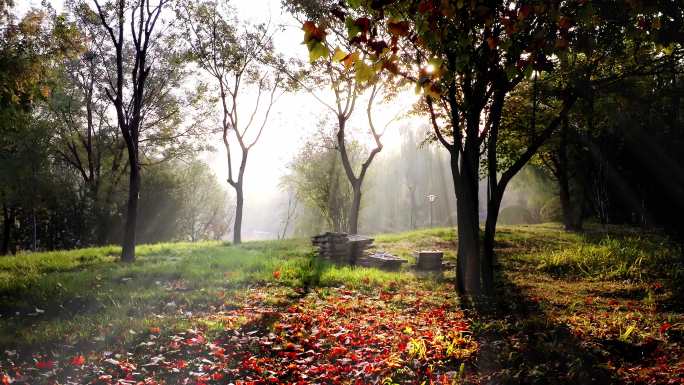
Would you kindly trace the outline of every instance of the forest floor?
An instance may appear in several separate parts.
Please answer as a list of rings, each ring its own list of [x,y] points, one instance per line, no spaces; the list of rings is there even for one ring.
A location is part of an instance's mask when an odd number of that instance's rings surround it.
[[[238,247],[217,243],[141,245],[135,264],[117,263],[118,247],[31,254],[0,258],[0,384],[424,384],[684,384],[684,305],[680,291],[684,266],[660,236],[631,229],[590,227],[585,233],[566,233],[557,225],[546,225],[501,227],[497,239],[498,270],[496,294],[486,299],[461,299],[455,294],[453,274],[417,274],[408,268],[396,273],[360,268],[338,267],[316,262],[306,240],[248,242]],[[428,248],[448,249],[447,257],[453,258],[455,235],[453,229],[434,229],[376,236],[376,248],[412,259],[411,251]]]

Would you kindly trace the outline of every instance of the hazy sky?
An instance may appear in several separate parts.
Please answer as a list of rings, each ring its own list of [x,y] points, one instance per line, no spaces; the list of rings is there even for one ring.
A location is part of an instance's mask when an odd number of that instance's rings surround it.
[[[260,140],[250,153],[245,179],[245,192],[249,201],[246,208],[260,206],[260,202],[267,203],[278,191],[279,180],[286,170],[287,163],[299,149],[304,140],[314,132],[321,117],[331,113],[307,92],[283,95],[273,109],[271,117]],[[232,0],[231,2],[238,12],[238,17],[242,20],[254,22],[264,22],[270,19],[272,24],[286,25],[286,30],[275,37],[277,49],[288,56],[295,56],[306,60],[308,54],[305,46],[301,44],[304,36],[300,26],[287,14],[280,10],[280,0]],[[401,111],[405,111],[417,97],[411,90],[390,105],[378,106],[375,111],[376,126],[381,127]],[[221,181],[225,183],[227,172],[225,154],[220,137],[210,139],[219,151],[205,156]],[[352,129],[358,129],[356,140],[370,144],[372,139],[369,135],[362,134],[368,131],[364,104],[360,103],[350,125]],[[397,122],[389,126],[384,138],[385,150],[379,156],[397,149],[401,140],[400,126],[406,126]],[[33,6],[40,7],[41,0],[19,0],[15,3],[20,13]],[[49,0],[58,13],[63,7],[63,0]],[[320,90],[319,95],[327,100],[333,94],[328,90]],[[246,99],[241,104],[246,107],[255,102]]]

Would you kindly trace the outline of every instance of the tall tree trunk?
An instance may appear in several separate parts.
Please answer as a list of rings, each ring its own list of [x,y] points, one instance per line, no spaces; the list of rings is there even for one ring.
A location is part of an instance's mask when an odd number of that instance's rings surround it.
[[[459,269],[462,274],[459,278],[463,281],[462,286],[466,294],[479,295],[481,291],[480,231],[479,226],[479,182],[479,146],[476,146],[476,138],[471,141],[467,139],[463,155],[460,159],[460,179],[457,188],[458,236],[458,259],[460,263]]]
[[[558,182],[560,203],[561,205],[562,219],[564,227],[566,231],[574,231],[573,224],[573,212],[571,199],[569,186],[569,182],[566,178],[562,178],[559,174]]]
[[[415,191],[415,187],[413,186],[408,187],[409,193],[410,211],[409,226],[409,230],[414,230],[416,227],[416,206]]]
[[[124,262],[133,262],[135,259],[136,233],[138,209],[139,196],[141,184],[140,171],[137,160],[136,154],[129,149],[129,164],[130,168],[129,181],[129,193],[127,205],[127,213],[124,231],[124,237],[122,247],[122,255],[121,260]]]
[[[473,199],[470,192],[462,194],[457,200],[458,221],[458,267],[460,272],[459,287],[462,287],[465,293],[473,295],[479,294],[481,290],[480,283],[479,225],[477,199]]]
[[[243,190],[243,186],[242,179],[236,183],[235,187],[236,195],[236,207],[234,223],[233,238],[233,244],[237,245],[241,244],[241,234],[243,214],[244,197]]]
[[[570,188],[568,156],[568,120],[566,116],[563,120],[561,127],[556,168],[556,175],[558,183],[559,195],[561,206],[563,224],[566,231],[575,231],[574,209],[573,208]]]
[[[357,182],[352,184],[353,196],[351,209],[349,229],[351,234],[358,234],[358,225],[360,210],[362,193],[361,192],[361,180],[357,180]]]
[[[0,246],[0,255],[5,255],[9,254],[10,250],[11,235],[11,231],[13,224],[14,219],[13,217],[12,210],[8,208],[6,204],[3,204],[3,234],[2,243]]]
[[[489,198],[487,204],[487,213],[483,244],[484,248],[483,253],[482,273],[483,283],[483,287],[486,292],[489,292],[493,289],[494,277],[495,251],[494,253],[496,228],[500,207],[503,195],[499,189],[494,188],[489,194]]]
[[[498,169],[498,162],[496,148],[498,137],[498,132],[505,99],[505,92],[501,90],[495,94],[495,96],[490,115],[490,127],[489,138],[487,144],[487,212],[483,245],[482,271],[483,287],[485,292],[490,294],[493,289],[494,277],[495,254],[494,248],[496,228],[501,202],[507,181],[502,180],[501,185],[497,179]],[[533,110],[533,118],[530,125],[534,126],[535,122],[536,104]]]
[[[458,241],[457,249],[456,286],[458,294],[464,294],[466,289],[464,283],[465,267],[465,263],[464,259],[460,257],[461,243],[461,230],[465,225],[461,224],[462,218],[460,205],[459,192],[458,194],[460,183],[459,185],[460,178],[458,164],[459,155],[457,151],[450,151],[450,168],[452,172],[452,179],[456,196],[457,210],[457,243]]]

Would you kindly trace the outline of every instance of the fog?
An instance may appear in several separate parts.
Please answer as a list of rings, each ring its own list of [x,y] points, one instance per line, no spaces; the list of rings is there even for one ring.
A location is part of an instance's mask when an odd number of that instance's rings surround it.
[[[388,126],[383,138],[384,149],[375,159],[364,184],[360,223],[360,233],[371,233],[400,231],[433,226],[454,226],[456,222],[456,206],[447,152],[437,143],[424,142],[429,128],[424,117],[417,118],[403,115],[417,98],[412,89],[401,93],[392,103],[379,106],[375,113],[378,127],[401,117]],[[316,133],[317,123],[330,112],[314,97],[305,91],[282,94],[275,104],[270,118],[259,141],[250,153],[245,176],[245,198],[243,236],[245,240],[274,239],[283,231],[292,194],[282,186],[282,178],[289,173],[288,166],[296,154],[301,150],[302,144]],[[537,222],[545,219],[538,212],[553,196],[553,184],[538,171],[529,167],[516,177],[504,197],[500,222]],[[290,16],[282,12],[279,0],[234,0],[230,3],[237,9],[239,19],[252,23],[266,22],[283,30],[274,36],[277,50],[292,58],[307,60],[307,48],[301,44],[302,34],[299,24]],[[297,207],[288,224],[287,236],[310,236],[312,232],[329,230],[312,208],[299,201]],[[220,136],[205,138],[206,144],[216,150],[199,155],[211,168],[219,182],[234,196],[227,182],[227,162]],[[359,108],[350,121],[349,140],[357,142],[363,147],[370,147],[373,138],[368,134],[364,108]],[[40,6],[40,0],[18,1],[17,14],[20,15],[30,8]],[[486,182],[480,182],[481,220],[485,215]],[[316,91],[319,98],[329,101],[333,93],[326,89]],[[255,95],[248,96],[241,102],[242,108],[249,109],[254,102]],[[48,1],[58,13],[63,9],[63,0]],[[213,114],[205,117],[206,125],[212,125],[219,118]],[[514,213],[506,212],[508,207],[515,207]],[[230,234],[225,234],[224,239],[230,239]]]
[[[389,142],[371,166],[367,179],[364,184],[360,221],[360,232],[366,234],[386,233],[431,227],[456,226],[456,204],[449,162],[448,152],[437,143],[426,141],[428,127],[401,121],[395,129],[397,138]],[[248,239],[276,239],[283,230],[287,217],[291,192],[281,185],[281,178],[288,173],[287,165],[307,135],[303,133],[301,139],[291,147],[283,146],[279,152],[273,153],[274,147],[269,147],[271,154],[261,152],[252,159],[254,168],[267,167],[271,159],[279,159],[273,164],[267,180],[251,181],[263,177],[257,173],[248,173],[247,185],[249,193],[246,205],[243,238]],[[499,224],[515,224],[536,223],[557,220],[558,210],[547,213],[557,201],[554,183],[539,168],[528,166],[514,178],[504,196]],[[315,209],[307,206],[299,200],[295,214],[288,225],[287,237],[304,237],[330,230],[323,220],[316,217]],[[484,180],[480,182],[480,218],[483,223],[486,216],[486,204],[487,184]],[[434,196],[434,202],[430,202],[429,196]],[[253,188],[256,184],[263,188]]]

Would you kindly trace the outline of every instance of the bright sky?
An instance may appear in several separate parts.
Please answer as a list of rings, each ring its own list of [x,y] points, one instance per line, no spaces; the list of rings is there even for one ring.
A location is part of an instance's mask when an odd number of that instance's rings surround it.
[[[279,179],[286,171],[287,164],[297,152],[304,140],[314,132],[321,117],[331,113],[307,92],[283,95],[273,109],[271,117],[259,142],[251,151],[245,176],[245,192],[251,201],[248,205],[254,207],[273,198],[273,194],[278,192]],[[240,19],[253,22],[264,22],[270,19],[273,24],[281,24],[287,27],[284,33],[279,33],[276,37],[276,48],[288,56],[295,56],[306,60],[308,54],[305,46],[301,44],[303,36],[300,26],[287,14],[280,10],[280,0],[232,0],[231,2],[238,12]],[[398,113],[406,110],[417,97],[410,91],[391,105],[378,106],[375,111],[375,126],[381,128]],[[225,153],[220,137],[216,137],[214,145],[219,151],[206,157],[221,181],[225,183],[227,172]],[[399,128],[402,124],[396,122],[389,126],[383,139],[385,147],[383,154],[398,149],[401,139]],[[367,127],[364,104],[359,104],[351,125],[359,128],[362,133],[367,131]],[[15,3],[20,13],[31,7],[40,7],[41,0],[20,0]],[[62,10],[64,0],[50,0],[51,4],[58,12]],[[363,143],[372,144],[371,135],[363,135],[355,138]],[[329,90],[319,90],[320,94],[324,97]],[[242,105],[248,106],[251,101],[243,101]]]

